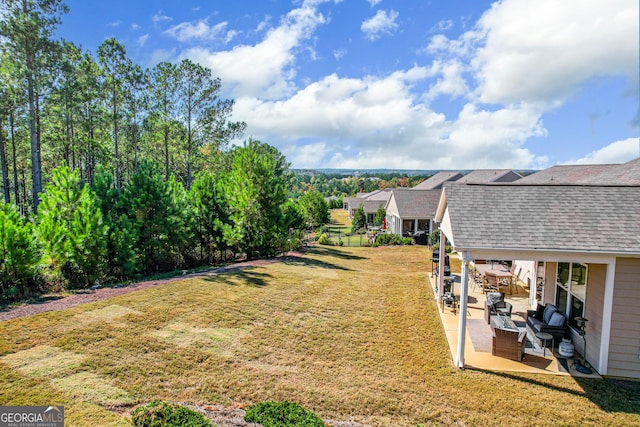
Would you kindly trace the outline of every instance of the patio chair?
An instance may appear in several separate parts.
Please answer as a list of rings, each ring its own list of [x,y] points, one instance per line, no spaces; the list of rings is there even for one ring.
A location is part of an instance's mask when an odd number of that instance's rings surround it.
[[[505,293],[501,292],[488,292],[486,295],[485,308],[484,306],[485,319],[489,325],[490,319],[492,315],[497,315],[506,316],[510,318],[512,313],[512,304],[504,300]]]

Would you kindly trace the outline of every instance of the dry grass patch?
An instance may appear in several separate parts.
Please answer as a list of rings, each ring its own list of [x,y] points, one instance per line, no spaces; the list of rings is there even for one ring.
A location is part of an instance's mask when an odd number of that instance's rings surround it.
[[[0,360],[7,365],[25,375],[37,377],[55,378],[67,375],[77,369],[86,358],[86,356],[46,345],[42,345],[3,356]]]
[[[130,405],[136,402],[127,392],[115,386],[111,385],[108,380],[93,373],[87,372],[80,372],[69,376],[52,380],[52,385],[59,389],[72,398],[107,406],[117,406]]]
[[[142,314],[142,312],[116,304],[113,304],[102,308],[84,312],[78,315],[77,318],[82,321],[116,321],[129,314],[138,315]]]
[[[232,357],[234,353],[233,349],[237,346],[238,341],[248,333],[245,329],[237,328],[201,328],[193,327],[184,323],[178,322],[170,324],[159,330],[152,332],[151,335],[160,338],[178,346],[185,348],[194,345],[198,345],[203,349],[213,351],[228,357]]]

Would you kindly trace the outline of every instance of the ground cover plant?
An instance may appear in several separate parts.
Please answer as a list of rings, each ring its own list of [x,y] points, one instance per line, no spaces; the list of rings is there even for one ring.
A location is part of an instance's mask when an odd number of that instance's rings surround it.
[[[132,408],[155,399],[192,405],[252,405],[267,401],[293,401],[326,420],[352,421],[371,426],[460,425],[640,425],[640,396],[608,382],[559,376],[464,370],[453,367],[433,294],[427,283],[431,254],[425,246],[362,248],[312,246],[302,258],[210,276],[195,277],[85,305],[0,323],[0,405],[63,404],[68,426],[129,426]]]
[[[246,411],[245,421],[259,423],[266,427],[324,427],[325,423],[316,415],[311,412],[306,410],[299,405],[295,403],[287,401],[281,402],[268,401],[249,406]]]

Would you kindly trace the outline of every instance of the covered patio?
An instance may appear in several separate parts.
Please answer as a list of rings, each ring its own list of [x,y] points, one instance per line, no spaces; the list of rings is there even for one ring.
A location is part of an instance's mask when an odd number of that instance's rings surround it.
[[[452,321],[443,316],[455,365],[461,368],[480,364],[474,348],[472,313],[479,312],[478,297],[473,295],[472,264],[474,260],[517,260],[530,265],[527,286],[533,288],[523,302],[534,313],[526,319],[526,330],[536,342],[557,347],[561,341],[564,354],[567,346],[562,338],[570,339],[576,351],[585,357],[584,371],[592,370],[602,376],[640,379],[640,344],[638,307],[640,303],[640,290],[637,279],[640,272],[640,186],[570,185],[489,185],[453,184],[444,188],[434,220],[441,225],[441,250],[448,241],[460,260],[459,301],[461,315]],[[504,330],[518,334],[518,327],[505,323],[506,327],[495,327],[500,338],[495,341],[505,353],[505,344],[513,344],[513,340],[504,339]],[[561,370],[544,361],[535,368],[544,371]],[[439,300],[446,291],[442,279],[436,286],[436,296]],[[515,362],[503,360],[496,367],[503,370]],[[495,209],[506,205],[509,209]],[[516,342],[521,343],[519,334]]]
[[[464,356],[464,367],[472,369],[495,371],[537,373],[542,374],[566,375],[595,378],[600,378],[596,372],[586,375],[575,370],[573,363],[574,358],[564,358],[558,354],[557,349],[543,348],[538,345],[534,337],[527,336],[524,346],[524,356],[522,361],[511,360],[507,358],[492,355],[492,343],[493,335],[491,327],[485,319],[484,308],[486,298],[484,293],[479,286],[470,285],[467,299]],[[459,306],[455,308],[442,304],[438,301],[439,312],[448,343],[452,359],[456,360],[458,350],[460,318],[461,314]],[[518,282],[514,287],[511,295],[507,294],[504,299],[513,305],[512,319],[519,329],[525,330],[526,321],[526,313],[529,308],[529,290],[523,282]],[[459,300],[461,289],[460,275],[458,271],[452,286],[452,292]],[[438,276],[427,275],[436,296],[438,292]],[[581,357],[578,353],[574,357]]]

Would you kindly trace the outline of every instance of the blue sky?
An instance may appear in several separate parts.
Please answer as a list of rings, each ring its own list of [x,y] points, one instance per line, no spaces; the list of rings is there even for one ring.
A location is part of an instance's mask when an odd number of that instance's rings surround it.
[[[458,169],[493,168],[536,169],[560,163],[621,163],[640,156],[639,5],[636,0],[430,0],[244,0],[240,1],[146,0],[66,0],[71,12],[64,16],[58,34],[94,53],[102,40],[116,36],[136,63],[149,68],[161,61],[177,62],[187,57],[208,67],[222,80],[224,95],[236,101],[233,119],[247,122],[246,135],[276,146],[296,168],[325,168]]]

